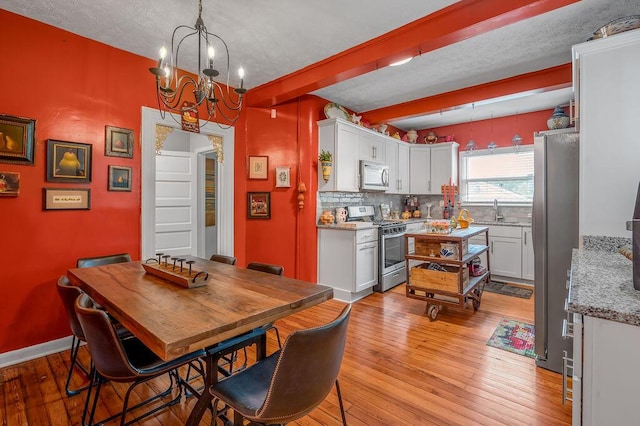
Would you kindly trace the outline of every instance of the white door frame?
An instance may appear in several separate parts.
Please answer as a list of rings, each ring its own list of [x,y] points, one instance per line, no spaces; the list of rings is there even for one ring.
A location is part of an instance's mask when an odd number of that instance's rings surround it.
[[[142,106],[141,147],[142,158],[141,165],[141,196],[142,200],[141,219],[141,239],[142,259],[150,258],[155,256],[155,157],[156,124],[178,129],[180,128],[176,121],[167,115],[163,120],[158,110]],[[202,129],[206,122],[200,120],[201,134],[206,135],[218,135],[223,137],[223,155],[225,162],[218,164],[217,186],[216,197],[217,201],[216,222],[218,224],[217,245],[219,253],[233,255],[234,251],[234,218],[233,214],[234,206],[234,128],[222,129],[210,122],[206,128]],[[204,154],[214,151],[213,147],[192,149],[198,156],[199,171],[204,161]],[[199,193],[198,218],[198,232],[204,235],[204,220],[201,216],[205,210],[200,208],[200,200],[204,195]],[[200,251],[202,245],[198,244],[198,256],[204,256]],[[174,115],[175,120],[180,121],[180,116]]]

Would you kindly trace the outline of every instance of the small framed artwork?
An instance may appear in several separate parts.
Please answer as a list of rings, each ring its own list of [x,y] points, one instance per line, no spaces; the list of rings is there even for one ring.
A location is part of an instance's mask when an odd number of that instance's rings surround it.
[[[268,179],[268,156],[249,156],[249,179]]]
[[[63,188],[43,188],[43,210],[90,210],[90,189],[80,188],[71,189]]]
[[[280,167],[276,167],[275,171],[276,183],[276,187],[291,187],[290,180],[290,167],[286,166],[282,166]]]
[[[131,191],[132,167],[120,166],[108,165],[108,191]]]
[[[134,135],[132,130],[110,126],[106,126],[105,137],[105,156],[133,158]]]
[[[21,164],[26,165],[34,165],[35,120],[31,119],[4,115],[0,115],[0,162]]]
[[[19,173],[11,172],[0,172],[0,197],[11,196],[19,196],[19,189],[20,177]]]
[[[248,192],[248,219],[270,219],[270,212],[271,208],[270,203],[270,192]]]
[[[91,161],[92,145],[82,143],[53,140],[49,139],[47,142],[47,181],[54,182],[63,182],[86,183],[91,182]]]

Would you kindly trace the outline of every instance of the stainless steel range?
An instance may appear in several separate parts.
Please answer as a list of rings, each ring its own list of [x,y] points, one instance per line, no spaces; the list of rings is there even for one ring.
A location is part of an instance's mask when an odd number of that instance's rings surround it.
[[[406,281],[406,273],[405,250],[404,234],[406,233],[406,227],[405,223],[397,221],[384,221],[379,218],[376,218],[374,206],[353,206],[348,208],[348,220],[356,222],[368,222],[378,227],[379,240],[378,273],[378,284],[372,288],[374,291],[383,292],[400,284]]]
[[[406,231],[406,225],[401,222],[382,222],[379,227],[379,265],[378,284],[372,288],[374,291],[383,292],[400,284],[406,281],[405,243],[404,238]]]

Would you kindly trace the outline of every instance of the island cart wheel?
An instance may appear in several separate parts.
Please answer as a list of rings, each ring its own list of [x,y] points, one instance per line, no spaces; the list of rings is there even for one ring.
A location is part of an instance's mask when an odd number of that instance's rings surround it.
[[[473,290],[473,293],[475,297],[473,298],[472,303],[474,311],[476,311],[479,309],[481,301],[480,302],[481,295],[481,291],[477,288]]]
[[[435,321],[437,318],[439,311],[439,306],[437,305],[429,305],[427,311],[430,321]]]

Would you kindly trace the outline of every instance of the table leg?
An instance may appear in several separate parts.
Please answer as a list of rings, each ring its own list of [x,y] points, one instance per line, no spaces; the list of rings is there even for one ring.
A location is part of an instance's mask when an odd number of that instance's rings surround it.
[[[186,426],[198,426],[205,412],[208,408],[213,400],[213,396],[209,390],[212,385],[217,382],[217,366],[223,352],[216,352],[210,353],[208,350],[205,359],[205,366],[204,387],[202,392],[187,421]],[[262,332],[254,338],[253,342],[256,344],[256,360],[262,359],[266,356],[267,344],[266,333]],[[242,416],[237,415],[234,410],[234,425],[242,425]],[[231,345],[226,349],[230,351],[236,350],[244,346],[238,345]]]
[[[186,426],[198,426],[205,412],[213,400],[213,396],[209,390],[212,383],[213,378],[217,376],[217,357],[207,354],[205,358],[204,385],[202,392],[187,421]]]

